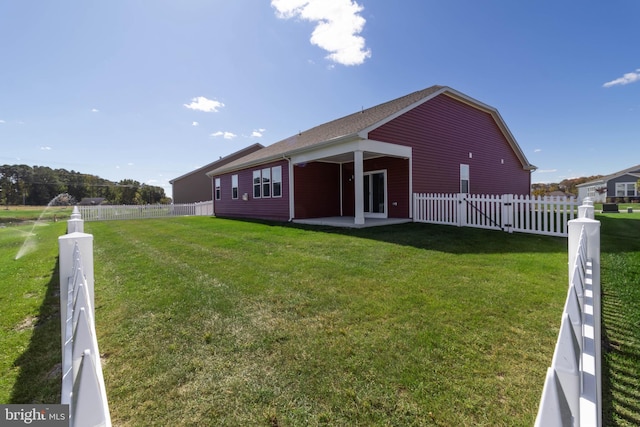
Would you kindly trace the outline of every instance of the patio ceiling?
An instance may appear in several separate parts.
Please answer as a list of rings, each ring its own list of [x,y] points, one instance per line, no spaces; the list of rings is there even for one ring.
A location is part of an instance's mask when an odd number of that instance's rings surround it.
[[[337,163],[345,163],[354,161],[354,152],[359,151],[363,153],[363,160],[384,156],[388,156],[406,158],[411,158],[412,151],[411,147],[365,139],[367,140],[356,140],[319,148],[290,156],[293,164],[299,164],[314,161],[319,161]]]

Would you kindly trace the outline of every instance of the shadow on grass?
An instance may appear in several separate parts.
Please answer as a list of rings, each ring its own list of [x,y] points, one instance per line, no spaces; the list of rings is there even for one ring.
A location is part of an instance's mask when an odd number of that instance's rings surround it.
[[[20,369],[19,375],[12,391],[9,403],[18,404],[52,404],[60,402],[61,384],[61,340],[59,300],[59,263],[56,258],[56,263],[47,286],[47,291],[38,313],[37,319],[33,326],[33,333],[27,349],[15,360],[14,365]]]
[[[619,314],[619,307],[612,295],[605,295],[609,298],[603,298],[603,319],[605,326],[603,330],[603,346],[604,352],[602,361],[603,383],[603,424],[610,426],[640,426],[640,391],[638,378],[640,363],[640,345],[637,340],[637,331],[630,327],[625,316]]]
[[[220,218],[228,220],[283,227],[363,238],[422,249],[458,254],[534,253],[558,253],[567,251],[567,238],[521,233],[507,233],[502,231],[465,227],[418,223],[412,222],[400,224],[363,228],[347,228],[311,225],[287,222],[278,222],[262,220],[231,218]]]
[[[640,251],[640,219],[630,218],[623,214],[613,216],[597,215],[595,219],[601,222],[601,253],[617,253],[636,252]]]

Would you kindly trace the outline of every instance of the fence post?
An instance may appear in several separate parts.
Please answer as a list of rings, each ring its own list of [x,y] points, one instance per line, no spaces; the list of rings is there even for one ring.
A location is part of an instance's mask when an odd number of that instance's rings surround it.
[[[573,279],[574,263],[576,258],[580,237],[583,227],[587,238],[586,253],[589,262],[588,269],[591,291],[592,321],[583,323],[592,325],[592,336],[593,348],[588,349],[593,357],[593,372],[587,372],[591,377],[587,382],[583,376],[580,418],[582,425],[602,425],[602,416],[601,345],[601,298],[600,275],[600,222],[585,216],[593,213],[593,206],[586,204],[579,207],[580,218],[568,221],[569,271],[570,284]],[[588,295],[585,294],[585,302]]]
[[[61,331],[65,331],[65,326],[68,315],[67,311],[69,278],[76,272],[73,271],[74,263],[74,251],[76,243],[82,256],[82,267],[86,282],[91,306],[94,307],[94,281],[93,258],[93,235],[77,232],[68,234],[58,237],[59,249],[59,270],[60,292],[60,310]],[[64,334],[61,334],[61,348],[64,348],[65,340]]]
[[[588,197],[583,200],[583,204],[578,208],[578,217],[581,218],[586,218],[593,219],[595,218],[595,214],[594,210],[593,201],[591,198]]]
[[[67,233],[71,233],[76,232],[84,233],[84,220],[83,220],[78,207],[74,205],[73,211],[70,218],[67,222]]]
[[[513,233],[514,223],[514,195],[510,194],[506,194],[501,196],[501,204],[502,208],[501,217],[501,223],[500,225],[503,230],[509,233]]]
[[[465,203],[465,198],[466,194],[462,193],[456,193],[457,203],[457,226],[459,227],[466,226],[468,221],[467,212],[467,207]]]

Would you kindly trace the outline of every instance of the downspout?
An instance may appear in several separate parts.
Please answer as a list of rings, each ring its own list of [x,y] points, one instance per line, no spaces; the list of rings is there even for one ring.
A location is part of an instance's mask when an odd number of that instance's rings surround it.
[[[289,198],[289,218],[288,222],[292,222],[294,215],[294,209],[295,205],[294,200],[294,181],[293,177],[294,173],[293,170],[293,166],[291,162],[291,159],[283,155],[283,159],[287,160],[288,164],[288,176]]]
[[[214,177],[212,176],[210,176],[211,180],[211,186],[212,204],[212,213],[214,217],[216,216],[215,213],[215,192]]]

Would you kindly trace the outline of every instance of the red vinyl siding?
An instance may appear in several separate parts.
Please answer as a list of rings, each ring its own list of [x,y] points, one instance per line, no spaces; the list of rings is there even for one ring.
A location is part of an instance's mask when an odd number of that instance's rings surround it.
[[[288,165],[288,161],[280,161],[258,166],[254,168],[239,171],[219,176],[221,180],[221,200],[214,200],[214,211],[216,216],[225,217],[232,217],[266,219],[280,221],[289,221],[289,188]],[[258,198],[253,198],[253,171],[276,166],[282,166],[282,197]],[[238,199],[232,199],[232,180],[231,175],[238,174]],[[248,200],[242,200],[245,192],[248,196]]]
[[[340,216],[340,165],[332,163],[312,162],[301,166],[294,166],[295,185],[294,187],[295,219],[335,216]]]
[[[460,191],[459,180],[460,164],[468,164],[470,171],[470,192],[476,194],[530,194],[530,172],[524,169],[491,115],[445,95],[441,95],[415,108],[369,133],[370,139],[411,146],[413,150],[413,192],[456,193]]]

